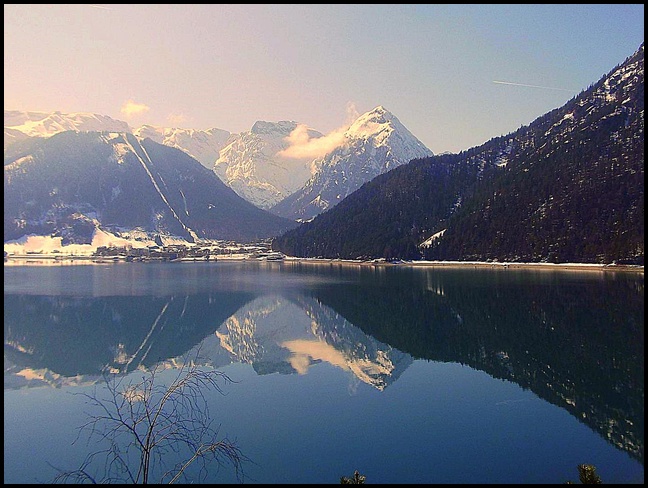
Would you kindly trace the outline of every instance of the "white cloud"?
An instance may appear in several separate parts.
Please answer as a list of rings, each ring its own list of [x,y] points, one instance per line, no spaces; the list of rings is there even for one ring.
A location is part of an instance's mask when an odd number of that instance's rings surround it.
[[[130,99],[124,103],[124,104],[121,108],[121,113],[127,117],[131,117],[135,116],[140,115],[150,110],[150,107],[142,103],[135,102],[131,99]]]
[[[347,122],[338,128],[321,137],[311,137],[308,133],[309,128],[303,124],[298,125],[285,140],[289,143],[288,147],[277,154],[278,156],[296,159],[315,159],[325,155],[344,144],[345,140],[345,133],[353,121],[358,118],[358,113],[353,102],[347,103]]]
[[[344,133],[349,126],[337,129],[324,136],[316,138],[309,135],[307,126],[303,124],[299,124],[285,140],[289,143],[288,147],[278,153],[279,156],[296,159],[314,159],[323,156],[343,144],[345,138]]]

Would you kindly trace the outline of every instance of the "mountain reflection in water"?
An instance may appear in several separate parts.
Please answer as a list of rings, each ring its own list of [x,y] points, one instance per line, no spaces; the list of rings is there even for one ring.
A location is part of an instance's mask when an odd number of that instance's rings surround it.
[[[643,464],[644,410],[643,399],[644,359],[643,275],[568,273],[502,270],[442,270],[339,266],[319,267],[285,263],[269,272],[275,276],[237,274],[231,282],[221,276],[202,288],[164,285],[164,294],[159,289],[137,294],[77,294],[6,291],[4,296],[5,390],[48,383],[57,387],[99,380],[103,372],[124,373],[166,362],[173,365],[182,355],[199,352],[204,364],[217,368],[235,362],[250,364],[258,374],[303,374],[316,363],[328,362],[381,391],[394,383],[415,359],[459,363],[517,384],[565,410]]]

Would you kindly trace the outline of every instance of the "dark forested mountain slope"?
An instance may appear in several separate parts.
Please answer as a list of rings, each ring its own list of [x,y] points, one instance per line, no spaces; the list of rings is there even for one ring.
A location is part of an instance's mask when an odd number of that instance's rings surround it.
[[[483,145],[455,155],[442,155],[413,161],[371,181],[342,201],[338,206],[276,239],[274,248],[293,255],[353,258],[368,257],[457,260],[490,260],[540,262],[622,262],[643,263],[644,229],[644,127],[643,72],[644,49],[642,45],[635,54],[577,97],[509,135],[492,139]]]

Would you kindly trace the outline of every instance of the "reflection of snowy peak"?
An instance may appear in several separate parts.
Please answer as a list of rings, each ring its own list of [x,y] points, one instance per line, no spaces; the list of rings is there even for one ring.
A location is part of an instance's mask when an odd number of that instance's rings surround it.
[[[363,382],[372,385],[379,390],[382,390],[395,381],[409,366],[414,361],[411,356],[387,344],[378,341],[364,333],[361,329],[353,325],[335,311],[315,300],[302,300],[302,306],[306,312],[313,320],[313,327],[312,332],[328,344],[334,345],[335,349],[344,357],[345,363],[355,376]]]
[[[298,189],[312,176],[310,163],[310,159],[299,159],[283,158],[276,154],[289,146],[286,139],[298,124],[291,121],[269,122],[257,121],[250,131],[234,135],[229,140],[227,146],[222,149],[213,169],[220,178],[242,197],[262,208],[268,208]],[[317,138],[323,135],[309,128],[308,137]]]
[[[156,142],[172,147],[175,147],[182,150],[197,160],[208,169],[212,169],[215,161],[219,158],[219,152],[225,145],[230,137],[230,132],[221,129],[215,128],[204,130],[159,127],[148,125],[144,125],[132,131],[135,135],[141,138],[149,137]]]
[[[382,390],[400,376],[413,360],[410,356],[372,338],[328,308],[311,298],[300,297],[296,303],[278,296],[264,296],[249,303],[226,321],[216,333],[223,347],[230,352],[235,360],[251,364],[259,374],[275,373],[306,373],[311,365],[322,362],[326,362],[340,368],[351,372],[361,381]]]
[[[428,149],[392,114],[383,107],[379,106],[360,116],[345,133],[346,143],[311,164],[319,170],[306,182],[305,186],[272,208],[273,212],[289,218],[307,220],[333,206],[368,181],[379,175],[414,159],[430,156],[432,152]]]
[[[79,375],[67,377],[54,372],[46,368],[35,368],[23,367],[10,363],[5,356],[4,391],[48,386],[59,389],[63,388],[83,386],[90,386],[98,383],[104,378],[100,375]]]
[[[310,332],[311,324],[310,319],[294,304],[278,296],[263,296],[249,303],[224,322],[216,333],[221,342],[221,346],[231,354],[235,361],[251,364],[259,374],[278,372],[283,373],[292,373],[296,371],[290,364],[290,352],[281,346],[284,341],[297,338],[306,339],[313,336]]]

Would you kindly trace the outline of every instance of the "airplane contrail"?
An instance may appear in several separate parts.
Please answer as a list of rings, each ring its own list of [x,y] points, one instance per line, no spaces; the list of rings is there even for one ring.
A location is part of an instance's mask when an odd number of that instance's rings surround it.
[[[108,10],[112,10],[111,8],[99,5],[94,4],[90,4],[89,6],[95,8]]]
[[[574,90],[552,87],[541,86],[528,84],[515,83],[511,82],[499,81],[493,81],[493,83],[500,84],[528,87],[537,88],[556,90],[573,92]]]

